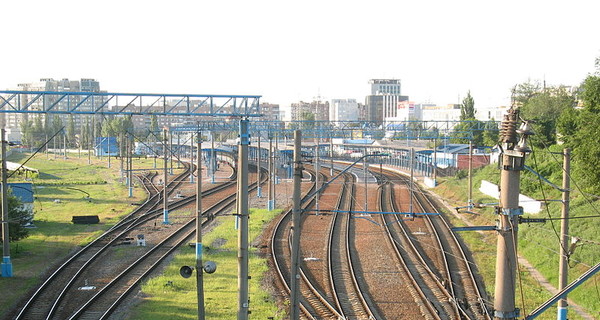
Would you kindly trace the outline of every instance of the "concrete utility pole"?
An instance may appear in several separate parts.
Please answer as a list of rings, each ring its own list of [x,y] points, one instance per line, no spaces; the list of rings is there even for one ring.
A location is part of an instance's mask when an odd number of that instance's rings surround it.
[[[568,285],[568,263],[570,254],[568,250],[569,246],[569,241],[568,237],[569,229],[568,221],[569,216],[570,194],[570,149],[566,148],[563,152],[564,157],[563,162],[563,176],[562,191],[561,234],[561,242],[559,266],[559,283],[558,290],[561,291]],[[567,297],[566,295],[558,302],[557,319],[560,320],[567,320],[568,306]]]
[[[413,201],[414,181],[414,163],[415,155],[414,148],[410,148],[410,181],[409,185],[410,191],[409,208],[409,212],[412,216],[413,212]]]
[[[433,158],[433,174],[434,186],[437,186],[437,149],[437,139],[434,139]]]
[[[315,181],[316,189],[318,190],[319,188],[319,174],[320,170],[319,143],[319,139],[317,139],[317,144],[315,148],[315,155],[316,159],[315,164]],[[316,214],[319,215],[319,208],[320,210],[319,201],[320,199],[319,192],[315,193],[315,204]]]
[[[267,207],[268,211],[270,211],[274,210],[275,201],[274,200],[274,188],[273,184],[274,184],[273,180],[275,173],[274,175],[273,155],[272,148],[273,148],[272,144],[273,140],[271,136],[269,136],[269,141],[268,164],[268,172],[269,176],[268,183],[268,196]]]
[[[211,155],[210,159],[211,177],[211,183],[215,183],[216,163],[216,156],[214,138],[214,133],[215,132],[211,131]]]
[[[368,211],[368,184],[367,180],[368,170],[369,170],[366,157],[364,157],[363,160],[363,168],[364,188],[365,192],[364,211]],[[365,147],[363,156],[367,154],[367,150]]]
[[[167,191],[168,171],[168,152],[167,143],[168,133],[166,127],[163,131],[164,137],[163,152],[164,150],[164,166],[163,197],[163,224],[169,224],[168,211],[168,195]]]
[[[120,169],[121,177],[125,177],[125,185],[129,185],[127,183],[128,176],[126,173],[127,169],[124,169],[128,165],[126,163],[124,168],[124,165],[125,162],[124,157],[124,153],[123,149],[127,149],[127,144],[125,139],[124,138],[122,133],[118,135],[119,147],[118,149],[120,161]],[[125,145],[125,147],[122,146]]]
[[[180,137],[181,139],[181,135],[178,131],[177,136],[177,150],[176,155],[180,160],[182,157],[181,153],[182,147],[181,149],[181,144]],[[177,161],[177,167],[178,169],[181,168],[181,162],[179,161]]]
[[[2,184],[1,188],[2,206],[2,232],[3,248],[2,273],[2,277],[12,277],[12,264],[10,256],[9,229],[8,203],[7,192],[7,166],[6,161],[7,151],[5,135],[5,130],[3,127],[0,131],[0,136],[2,147],[1,176]]]
[[[108,164],[108,168],[111,168],[111,156],[110,139],[109,141],[107,137],[106,139],[107,143],[107,152]]]
[[[130,145],[129,152],[129,157],[128,155],[129,163],[129,171],[128,176],[129,174],[130,188],[130,193],[133,198],[133,161],[132,157],[134,144],[133,146],[133,142],[134,143],[133,139],[130,139],[129,142],[129,147]]]
[[[248,264],[249,260],[248,251],[248,240],[249,236],[248,223],[249,216],[248,207],[248,148],[250,141],[250,137],[248,131],[248,126],[249,120],[243,118],[240,122],[240,140],[238,148],[238,176],[237,211],[239,223],[238,234],[238,313],[238,320],[244,320],[248,319],[249,309],[249,302],[248,283],[249,275]]]
[[[260,183],[261,163],[261,143],[260,134],[258,134],[257,155],[257,197],[260,198],[262,197],[262,189]]]
[[[173,151],[173,132],[170,132],[169,130],[168,135],[169,139],[168,144],[169,142],[169,147],[168,149],[170,153],[174,152]],[[171,155],[168,157],[170,160],[170,172],[169,172],[171,175],[174,174],[173,167],[173,162],[174,154],[169,154]]]
[[[193,134],[194,133],[190,134],[190,165],[193,164],[194,160],[194,153],[193,151],[194,147],[194,143]],[[190,183],[194,183],[194,176],[192,173],[190,176]],[[199,136],[197,137],[198,141],[201,141],[201,133],[198,131],[197,135]],[[199,148],[198,150],[200,150]]]
[[[330,171],[330,175],[333,176],[334,167],[333,158],[333,140],[334,139],[330,138],[330,164],[331,166]]]
[[[64,132],[63,139],[63,145],[64,149],[63,147],[64,152],[63,159],[66,160],[67,158],[67,137],[66,132]]]
[[[132,175],[133,177],[132,170],[132,158],[131,145],[131,141],[129,138],[125,138],[126,148],[125,156],[126,158],[126,172],[128,189],[130,198],[133,197],[133,186]],[[123,160],[123,156],[121,156],[121,160]]]
[[[195,244],[196,252],[196,263],[195,267],[196,271],[198,314],[198,320],[204,320],[205,318],[204,298],[203,285],[203,269],[202,256],[203,252],[202,237],[202,223],[201,225],[202,210],[201,197],[202,199],[201,158],[197,157],[197,181],[198,179],[196,194],[196,246]],[[197,146],[198,150],[201,150],[201,136],[199,131],[197,137]]]
[[[291,292],[290,297],[290,319],[295,320],[299,319],[299,299],[300,297],[299,284],[300,243],[301,221],[301,183],[303,167],[301,160],[301,143],[302,135],[300,130],[294,130],[294,150],[293,159],[294,167],[293,190],[292,232],[292,248],[291,257],[290,288]]]
[[[524,168],[525,157],[529,150],[526,145],[526,138],[532,134],[527,123],[523,124],[520,129],[516,130],[519,117],[517,109],[511,108],[502,121],[500,135],[503,153],[501,156],[500,203],[498,210],[498,220],[497,229],[498,233],[495,287],[494,314],[495,319],[517,319],[520,315],[520,310],[515,307],[515,289],[517,270],[518,215],[522,215],[523,211],[518,202],[520,187],[520,173]],[[521,133],[521,139],[518,143],[517,133]]]
[[[473,159],[473,145],[471,140],[469,143],[468,172],[468,204],[469,208],[472,208],[473,200],[472,180],[473,172],[473,167],[472,163]]]

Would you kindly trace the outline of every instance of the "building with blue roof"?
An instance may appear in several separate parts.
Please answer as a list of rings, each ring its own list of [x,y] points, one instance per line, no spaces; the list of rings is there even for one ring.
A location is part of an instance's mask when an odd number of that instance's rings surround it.
[[[119,146],[116,137],[97,137],[95,143],[95,151],[96,156],[117,156],[119,153]]]
[[[15,196],[22,204],[23,209],[28,212],[29,216],[28,223],[32,223],[34,216],[34,202],[33,183],[8,183],[9,189],[13,196]]]

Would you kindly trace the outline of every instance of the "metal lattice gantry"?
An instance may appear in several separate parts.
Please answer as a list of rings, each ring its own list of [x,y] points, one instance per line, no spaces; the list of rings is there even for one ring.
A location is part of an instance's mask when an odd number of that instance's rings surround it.
[[[281,138],[292,139],[294,130],[301,129],[304,138],[313,139],[329,139],[333,138],[352,139],[362,139],[366,138],[379,139],[385,138],[398,139],[437,139],[460,138],[471,139],[475,131],[490,130],[489,122],[473,121],[417,121],[413,120],[389,122],[377,125],[366,122],[354,121],[291,121],[287,122],[262,120],[258,118],[249,122],[249,130],[253,137],[260,136],[264,138],[275,135]],[[199,131],[222,132],[235,132],[238,127],[237,121],[220,121],[209,120],[201,121],[194,125],[174,126],[169,129],[173,132],[194,132]],[[468,124],[469,130],[457,130],[458,124]],[[498,130],[498,122],[494,122],[491,130]]]
[[[152,114],[158,116],[209,116],[232,117],[260,117],[260,95],[226,95],[138,93],[81,92],[29,91],[0,91],[0,113],[76,114],[98,114],[141,115]]]

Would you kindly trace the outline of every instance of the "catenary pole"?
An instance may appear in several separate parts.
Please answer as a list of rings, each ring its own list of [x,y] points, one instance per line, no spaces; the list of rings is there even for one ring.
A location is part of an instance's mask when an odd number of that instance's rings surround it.
[[[2,273],[2,277],[12,277],[12,264],[10,256],[9,229],[8,203],[7,192],[7,163],[6,161],[7,151],[5,135],[5,130],[3,127],[0,134],[2,154],[1,180],[2,184],[1,188],[2,206],[2,232],[3,248]]]
[[[268,183],[268,196],[267,207],[268,211],[270,211],[274,210],[274,188],[273,184],[274,184],[273,180],[275,173],[274,175],[273,156],[273,141],[272,136],[269,136],[269,141],[268,164],[268,172],[269,176]]]
[[[193,134],[194,133],[190,134],[190,164],[193,164],[194,160],[194,143]],[[190,183],[194,183],[194,176],[192,173],[190,176]],[[198,131],[197,135],[199,136],[197,138],[199,142],[201,139],[200,132]]]
[[[215,184],[216,164],[216,155],[215,148],[214,131],[211,131],[211,154],[210,158],[211,178],[211,183]]]
[[[260,184],[261,166],[261,141],[260,134],[258,134],[257,139],[258,139],[257,144],[257,197],[260,198],[262,197],[262,189]]]
[[[434,186],[438,185],[437,184],[437,144],[437,139],[434,139],[433,158],[433,176]]]
[[[319,189],[320,176],[319,171],[320,173],[320,166],[319,145],[319,140],[317,137],[317,144],[315,147],[315,155],[316,159],[315,164],[315,184],[317,189]],[[316,214],[319,215],[320,205],[319,206],[320,198],[319,193],[318,191],[315,195],[315,206]]]
[[[239,128],[240,132],[240,140],[238,148],[238,185],[237,202],[239,223],[238,236],[238,320],[244,320],[248,319],[249,309],[249,304],[248,281],[249,277],[248,262],[249,257],[248,254],[248,221],[249,217],[248,206],[248,147],[249,143],[248,124],[248,119],[241,119]]]
[[[558,290],[561,291],[568,285],[569,252],[567,251],[569,246],[568,239],[569,227],[568,220],[569,216],[570,194],[570,149],[567,148],[563,150],[564,159],[563,157],[563,172],[562,195],[561,228],[561,242],[559,266],[559,277]],[[558,302],[557,319],[560,320],[567,320],[568,308],[567,296],[565,296]]]
[[[196,261],[195,269],[196,269],[197,292],[198,314],[198,320],[204,320],[205,318],[204,298],[203,285],[203,270],[202,257],[203,253],[202,234],[202,226],[201,222],[202,214],[202,192],[201,157],[197,157],[197,161],[196,166],[197,166],[196,203]],[[197,134],[197,150],[201,150],[201,136],[199,131]]]
[[[498,210],[497,237],[497,252],[495,286],[494,315],[495,319],[517,319],[520,315],[520,310],[515,307],[515,295],[517,268],[518,217],[523,211],[519,204],[520,180],[520,173],[524,168],[525,156],[528,151],[526,145],[526,139],[531,133],[526,123],[517,131],[516,127],[519,118],[517,109],[511,108],[505,116],[502,122],[500,135],[503,153],[501,157],[500,200],[500,206]],[[522,141],[518,142],[517,132],[522,133]]]
[[[168,149],[167,145],[168,133],[166,127],[163,131],[164,137],[163,152],[164,150],[164,170],[163,175],[164,173],[163,190],[163,224],[169,224],[168,209],[168,195],[167,191],[168,179]]]
[[[291,292],[290,297],[290,319],[295,320],[299,319],[299,298],[300,294],[299,287],[299,279],[300,245],[301,219],[300,198],[302,173],[303,169],[300,156],[302,135],[300,130],[294,130],[294,148],[293,161],[294,167],[293,190],[292,231],[292,248],[291,257],[290,288]]]
[[[471,208],[473,203],[473,191],[472,187],[473,175],[473,145],[471,140],[469,143],[468,170],[468,203],[469,208]]]
[[[414,148],[410,148],[410,163],[409,161],[410,168],[410,181],[409,185],[410,191],[409,208],[409,212],[412,216],[414,210],[413,209],[413,203],[414,183],[414,163],[415,155]]]

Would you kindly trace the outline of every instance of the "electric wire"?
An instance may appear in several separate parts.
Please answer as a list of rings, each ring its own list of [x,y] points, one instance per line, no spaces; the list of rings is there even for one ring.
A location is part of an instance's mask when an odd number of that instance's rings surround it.
[[[600,242],[599,242],[592,240],[582,238],[578,236],[575,236],[571,234],[568,234],[566,235],[572,238],[576,238],[580,241],[595,245],[599,245],[600,247]],[[537,229],[543,231],[551,231],[549,230],[532,224],[527,226],[530,228],[535,229]]]
[[[542,194],[542,196],[545,206],[546,211],[548,218],[549,219],[553,219],[552,218],[548,204],[548,201],[546,201],[547,197],[543,187],[543,183],[541,177],[538,176],[539,188]],[[567,248],[565,246],[562,242],[561,238],[554,224],[553,220],[549,220],[551,224],[552,228],[560,246],[564,252],[568,252]],[[532,145],[531,148],[532,152],[535,168],[536,166],[536,170],[539,170],[539,166],[538,166],[536,154],[534,151],[534,149]]]
[[[523,286],[523,282],[521,274],[520,264],[516,260],[515,263],[517,267],[517,273],[519,281],[519,287],[520,291],[521,301],[522,308],[524,312],[524,314],[526,309],[525,300]],[[516,236],[515,233],[516,232],[511,218],[508,219],[510,226],[512,239],[515,239]],[[518,260],[517,244],[516,241],[513,241],[513,247],[512,249],[514,252],[515,259]]]
[[[567,173],[568,178],[572,181],[576,188],[579,193],[583,195],[585,199],[590,205],[594,211],[600,215],[600,211],[588,197],[593,197],[599,199],[600,199],[600,196],[598,195],[591,194],[586,192],[583,192],[576,179],[569,174],[571,173]],[[552,157],[555,162],[560,163],[556,157],[554,153],[550,152],[551,157]],[[542,140],[540,138],[540,142],[544,145],[544,148],[549,149],[548,145]],[[564,172],[564,167],[563,169],[561,165],[561,168]]]
[[[42,149],[56,136],[65,128],[64,126],[61,128],[53,135],[46,141],[29,157],[16,169],[13,172],[13,173],[7,176],[7,180],[11,177],[21,168],[27,163]]]

